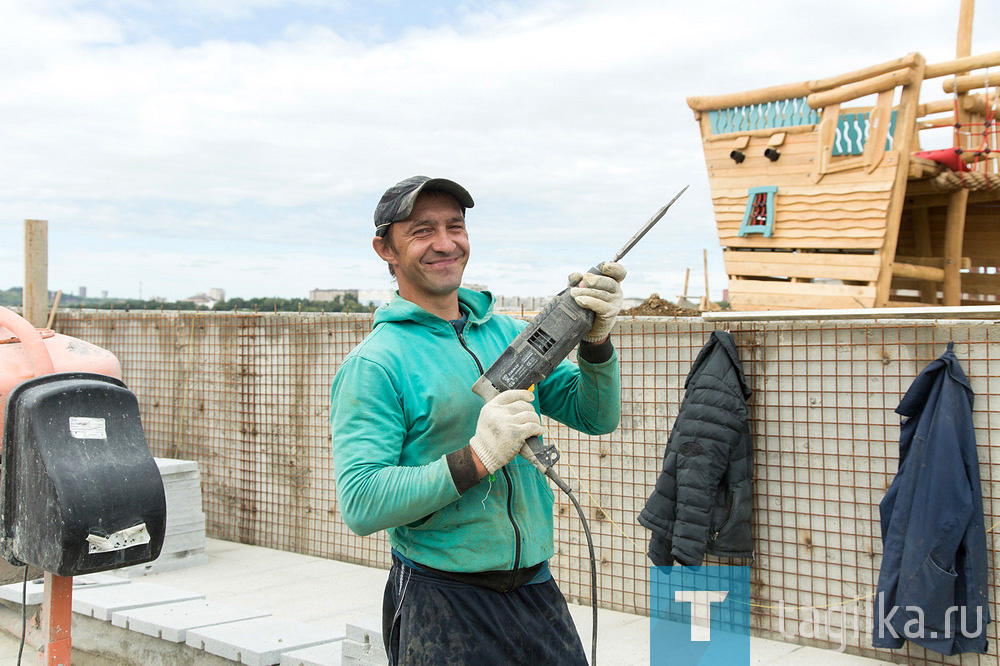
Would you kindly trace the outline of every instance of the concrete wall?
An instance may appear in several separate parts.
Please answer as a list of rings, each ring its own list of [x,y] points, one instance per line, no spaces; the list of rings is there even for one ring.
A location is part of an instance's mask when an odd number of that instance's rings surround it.
[[[635,520],[654,484],[691,363],[714,327],[728,327],[736,339],[754,395],[750,401],[755,447],[755,557],[752,564],[760,597],[749,617],[755,633],[771,638],[837,649],[846,623],[846,650],[909,663],[941,663],[937,656],[909,646],[895,653],[872,650],[864,618],[878,575],[881,552],[877,507],[897,468],[898,417],[893,411],[914,377],[952,341],[977,395],[974,411],[989,533],[991,600],[995,605],[996,570],[992,550],[996,541],[1000,471],[1000,333],[994,321],[950,321],[706,322],[696,319],[638,318],[622,321],[613,338],[622,363],[623,414],[620,428],[609,436],[590,438],[549,423],[563,456],[559,470],[575,489],[590,520],[599,561],[601,606],[627,612],[648,613],[647,533]],[[388,547],[383,534],[362,538],[348,532],[338,514],[327,424],[330,380],[346,353],[369,331],[371,315],[60,312],[57,329],[109,349],[121,358],[126,381],[139,397],[147,434],[155,455],[199,460],[209,536],[383,567],[388,567]],[[590,589],[586,542],[575,511],[565,498],[557,497],[555,574],[567,598],[589,603]],[[995,630],[990,628],[992,656],[980,662],[997,664]],[[863,626],[855,631],[855,610]]]

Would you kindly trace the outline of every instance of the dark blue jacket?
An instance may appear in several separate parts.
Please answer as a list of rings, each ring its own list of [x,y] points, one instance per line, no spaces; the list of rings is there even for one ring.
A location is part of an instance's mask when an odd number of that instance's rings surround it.
[[[873,646],[899,649],[905,639],[944,655],[987,652],[986,626],[990,618],[988,606],[986,533],[984,527],[983,504],[972,415],[973,391],[949,343],[946,353],[930,364],[914,381],[896,410],[903,418],[900,439],[900,464],[896,475],[880,505],[883,555],[874,607]]]

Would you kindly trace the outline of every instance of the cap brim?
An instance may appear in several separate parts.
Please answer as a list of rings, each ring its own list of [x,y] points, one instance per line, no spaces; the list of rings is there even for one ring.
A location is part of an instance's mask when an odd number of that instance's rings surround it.
[[[466,208],[470,208],[474,207],[474,202],[469,192],[463,187],[457,183],[448,179],[436,178],[432,178],[424,183],[415,191],[414,200],[419,193],[425,189],[440,190],[448,193],[455,197],[459,204]]]
[[[465,208],[472,208],[474,204],[472,197],[466,189],[454,181],[438,178],[432,178],[423,183],[402,198],[392,222],[397,222],[407,219],[412,214],[412,210],[417,198],[425,189],[445,192],[451,195]]]

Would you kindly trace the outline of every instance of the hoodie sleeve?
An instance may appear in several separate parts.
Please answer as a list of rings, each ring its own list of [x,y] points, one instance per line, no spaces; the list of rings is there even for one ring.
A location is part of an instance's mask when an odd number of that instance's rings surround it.
[[[597,363],[591,363],[578,354],[578,364],[567,359],[561,362],[548,377],[538,386],[539,404],[542,413],[572,428],[590,435],[604,435],[612,432],[619,426],[621,407],[621,382],[617,352],[612,349],[607,359]]]
[[[339,509],[348,527],[361,536],[381,530],[411,523],[427,516],[460,497],[445,456],[421,466],[400,466],[400,455],[406,435],[401,396],[394,386],[388,373],[377,363],[355,355],[347,359],[336,374],[331,391],[331,417],[332,445]]]
[[[744,421],[745,404],[741,396],[737,395],[730,384],[715,376],[705,374],[687,397],[683,410],[685,418],[677,423],[671,437],[672,443],[676,448],[676,477],[677,509],[671,553],[678,562],[687,566],[698,566],[703,559],[708,541],[711,518],[718,487],[728,465],[731,449],[739,443]]]

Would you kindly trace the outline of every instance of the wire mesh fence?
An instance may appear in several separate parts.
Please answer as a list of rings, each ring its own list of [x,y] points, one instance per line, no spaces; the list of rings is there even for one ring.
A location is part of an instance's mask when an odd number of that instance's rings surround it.
[[[871,606],[878,577],[881,553],[878,504],[896,473],[900,418],[893,412],[913,379],[952,342],[977,396],[974,409],[990,556],[990,603],[996,609],[997,568],[992,554],[1000,528],[1000,506],[994,478],[1000,479],[1000,333],[994,321],[868,321],[734,322],[726,325],[736,341],[753,394],[749,401],[754,447],[754,559],[734,562],[708,559],[707,563],[752,565],[756,597],[747,616],[753,634],[908,663],[955,663],[909,643],[898,652],[871,649]],[[208,534],[212,537],[388,568],[389,550],[384,533],[359,538],[346,528],[338,512],[328,426],[330,381],[345,356],[370,330],[372,315],[69,311],[58,314],[57,330],[114,351],[122,363],[125,380],[139,398],[146,434],[155,455],[199,462]],[[611,435],[591,438],[551,422],[546,424],[563,456],[559,472],[575,488],[590,521],[598,559],[601,606],[644,615],[649,608],[648,532],[635,522],[658,476],[667,439],[682,400],[686,373],[716,324],[697,319],[640,318],[622,320],[613,338],[621,359],[623,394],[621,426]],[[586,539],[573,507],[564,496],[556,495],[556,551],[551,568],[568,599],[589,605],[591,593]],[[991,653],[962,663],[998,663],[996,629],[989,628]]]

